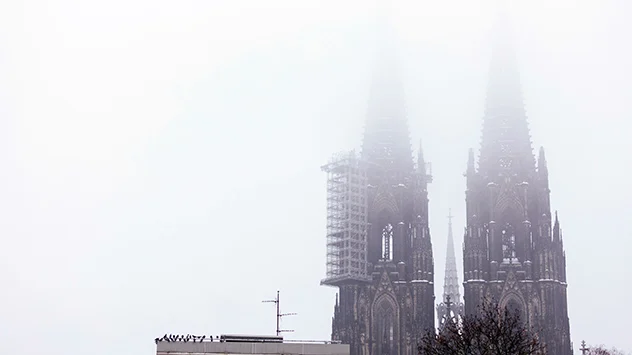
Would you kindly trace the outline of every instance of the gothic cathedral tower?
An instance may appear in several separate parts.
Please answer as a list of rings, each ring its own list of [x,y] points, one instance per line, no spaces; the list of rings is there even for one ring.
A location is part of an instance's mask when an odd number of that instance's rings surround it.
[[[464,238],[464,297],[466,315],[475,312],[484,299],[494,300],[502,307],[518,310],[528,325],[538,332],[540,338],[547,346],[549,355],[572,354],[567,306],[566,261],[560,226],[556,213],[554,219],[551,213],[547,166],[544,150],[540,149],[537,164],[534,157],[522,95],[515,54],[512,50],[507,16],[502,11],[494,31],[494,45],[488,86],[478,169],[475,165],[474,152],[470,150],[466,174],[467,180],[466,200],[467,226]]]
[[[456,260],[452,222],[453,217],[451,211],[448,217],[449,221],[448,230],[447,246],[443,298],[441,303],[437,307],[437,318],[440,328],[448,319],[459,323],[462,318],[464,309],[464,305],[461,301],[459,287],[458,273],[456,265]]]
[[[350,345],[351,355],[412,355],[417,353],[417,345],[423,332],[434,328],[434,298],[432,245],[428,225],[428,208],[427,185],[431,180],[420,148],[415,165],[404,104],[403,84],[397,74],[393,29],[387,23],[379,26],[377,62],[371,88],[362,151],[359,157],[352,152],[336,156],[322,169],[328,173],[327,222],[327,276],[321,283],[339,288],[332,324],[332,339]]]

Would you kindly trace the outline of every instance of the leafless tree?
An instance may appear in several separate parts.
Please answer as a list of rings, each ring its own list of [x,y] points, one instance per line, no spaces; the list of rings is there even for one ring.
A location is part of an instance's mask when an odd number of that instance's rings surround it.
[[[589,347],[587,352],[584,354],[589,355],[627,355],[629,354],[623,352],[623,351],[613,348],[608,349],[603,345],[598,345],[600,346],[595,346]]]
[[[500,309],[497,304],[486,301],[477,314],[464,316],[460,324],[450,321],[445,322],[438,332],[430,331],[423,337],[418,349],[420,355],[539,355],[545,353],[544,346],[538,340],[536,334],[528,329],[517,311],[511,311],[506,308]]]

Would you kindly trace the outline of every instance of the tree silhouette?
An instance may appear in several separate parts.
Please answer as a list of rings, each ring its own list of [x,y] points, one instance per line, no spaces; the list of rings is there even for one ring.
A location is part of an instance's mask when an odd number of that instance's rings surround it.
[[[535,333],[529,330],[521,318],[519,311],[500,308],[497,304],[490,302],[484,302],[477,313],[463,317],[460,323],[453,321],[446,321],[437,332],[431,331],[424,335],[418,347],[419,355],[534,355],[544,354],[545,348],[539,341]]]
[[[601,346],[595,346],[589,347],[585,353],[587,355],[628,355],[622,351],[615,348],[612,348],[608,349],[603,345],[599,345]]]

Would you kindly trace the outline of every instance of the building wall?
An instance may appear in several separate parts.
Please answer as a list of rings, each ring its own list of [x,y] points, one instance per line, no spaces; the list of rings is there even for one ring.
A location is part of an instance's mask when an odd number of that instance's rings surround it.
[[[157,345],[157,355],[220,354],[250,354],[254,355],[273,354],[296,355],[349,355],[349,345],[341,344],[320,344],[298,343],[238,343],[216,342],[159,342]]]

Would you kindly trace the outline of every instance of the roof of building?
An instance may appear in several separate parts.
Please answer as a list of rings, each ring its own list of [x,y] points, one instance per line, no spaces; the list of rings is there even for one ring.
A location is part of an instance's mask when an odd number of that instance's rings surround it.
[[[221,335],[217,337],[185,336],[166,336],[156,339],[157,351],[157,355],[215,354],[283,354],[290,355],[294,354],[299,355],[347,355],[351,352],[349,345],[345,344],[334,343],[326,341],[293,341],[283,340],[283,337]]]

